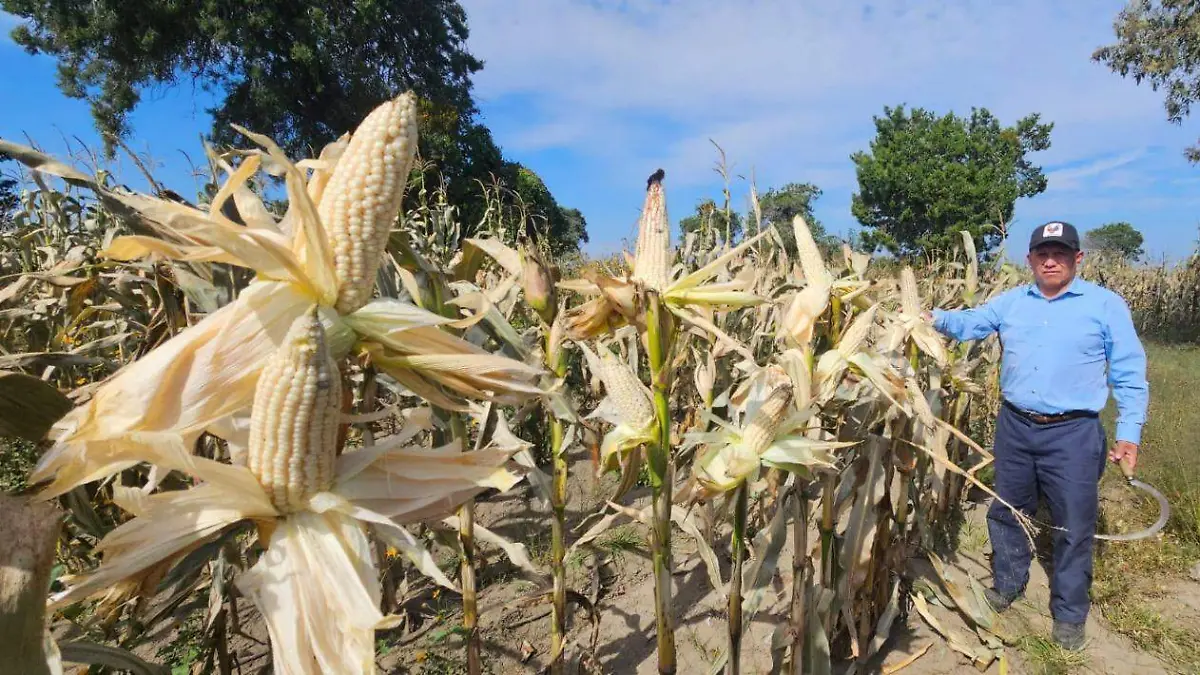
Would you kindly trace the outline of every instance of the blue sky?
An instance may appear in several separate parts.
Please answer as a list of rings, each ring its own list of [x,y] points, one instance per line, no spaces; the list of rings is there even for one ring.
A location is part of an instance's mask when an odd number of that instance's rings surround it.
[[[588,219],[592,253],[614,252],[633,235],[646,177],[658,167],[666,169],[669,213],[676,222],[705,197],[721,198],[715,141],[724,149],[733,174],[733,207],[745,211],[751,174],[760,190],[794,181],[811,181],[825,190],[815,213],[834,233],[858,227],[848,209],[856,183],[850,153],[867,147],[873,135],[872,116],[896,103],[967,114],[972,106],[987,107],[1006,124],[1035,111],[1054,124],[1051,149],[1033,156],[1050,178],[1047,192],[1018,202],[1009,251],[1023,255],[1031,228],[1049,219],[1066,219],[1084,230],[1114,220],[1129,220],[1146,235],[1146,249],[1155,257],[1185,255],[1197,242],[1200,168],[1188,164],[1181,151],[1200,137],[1200,122],[1167,123],[1160,95],[1089,60],[1094,48],[1112,41],[1112,22],[1123,2],[1104,0],[1047,3],[1041,0],[838,2],[801,2],[794,0],[463,0],[472,30],[468,48],[486,64],[475,80],[475,92],[486,122],[507,154],[538,172],[562,204],[580,208]],[[0,110],[0,137],[23,140],[27,134],[56,155],[66,152],[65,136],[96,144],[86,105],[58,94],[52,60],[28,56],[5,37],[14,19],[0,15],[0,91],[15,93]],[[157,175],[184,194],[195,190],[185,153],[202,162],[199,134],[210,126],[205,110],[214,99],[187,84],[147,94],[133,116],[135,150],[154,149]],[[140,184],[127,159],[116,167],[127,183]]]

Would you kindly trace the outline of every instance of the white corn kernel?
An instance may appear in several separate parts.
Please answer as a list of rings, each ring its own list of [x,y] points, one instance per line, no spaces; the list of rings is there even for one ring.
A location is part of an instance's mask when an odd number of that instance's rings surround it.
[[[251,415],[247,464],[278,510],[286,513],[304,508],[309,496],[328,489],[332,485],[337,446],[339,415],[342,394],[338,368],[328,349],[324,330],[315,308],[298,318],[292,326],[279,349],[265,366],[257,384]]]
[[[398,214],[417,147],[416,99],[411,91],[383,104],[369,114],[355,131],[333,172],[317,210],[332,245],[339,291],[336,308],[341,314],[349,314],[363,306],[370,299],[375,281],[375,275],[385,250],[392,223]]]

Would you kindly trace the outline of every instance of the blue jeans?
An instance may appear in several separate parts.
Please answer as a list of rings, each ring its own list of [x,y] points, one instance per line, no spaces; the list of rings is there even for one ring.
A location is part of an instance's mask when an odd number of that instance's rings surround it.
[[[1098,513],[1098,483],[1106,465],[1106,440],[1104,430],[1098,418],[1084,417],[1046,424],[1037,424],[1002,405],[997,422],[994,447],[995,491],[999,496],[1030,517],[1034,516],[1040,495],[1044,495],[1049,503],[1053,525],[1066,531],[1055,529],[1050,609],[1055,620],[1070,623],[1085,623],[1090,605],[1089,593],[1093,574],[1093,541]],[[1009,508],[994,500],[987,517],[992,550],[993,587],[1002,594],[1013,595],[1024,590],[1028,580],[1032,554],[1027,537]]]

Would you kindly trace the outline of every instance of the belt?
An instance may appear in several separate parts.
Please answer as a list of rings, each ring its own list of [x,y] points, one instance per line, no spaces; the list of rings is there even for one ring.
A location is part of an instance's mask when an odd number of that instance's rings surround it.
[[[1080,418],[1094,418],[1098,417],[1098,413],[1086,410],[1077,410],[1054,414],[1043,414],[1022,409],[1004,399],[1003,405],[1018,415],[1030,421],[1040,424],[1050,424]]]

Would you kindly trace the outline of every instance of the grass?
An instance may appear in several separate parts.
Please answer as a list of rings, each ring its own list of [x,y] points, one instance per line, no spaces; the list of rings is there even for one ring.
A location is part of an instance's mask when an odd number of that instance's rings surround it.
[[[18,493],[27,487],[26,478],[37,462],[38,452],[36,445],[20,439],[0,437],[0,493]]]
[[[1037,675],[1065,675],[1069,673],[1076,672],[1088,666],[1088,658],[1085,652],[1073,652],[1062,648],[1044,636],[1036,635],[1027,635],[1021,637],[1017,642],[1017,648],[1021,651],[1033,673]]]
[[[590,546],[602,555],[606,554],[615,562],[619,563],[623,561],[626,554],[648,549],[648,544],[645,536],[636,525],[628,524],[613,528],[598,537]],[[587,554],[581,550],[576,550],[567,560],[568,565],[578,566],[582,564]]]
[[[988,533],[985,525],[975,523],[969,520],[962,523],[959,533],[959,548],[971,552],[976,553],[984,551],[988,545]]]
[[[1004,628],[1005,640],[1020,652],[1025,670],[1020,671],[1038,675],[1066,675],[1070,673],[1088,672],[1091,665],[1087,649],[1077,652],[1064,649],[1052,641],[1048,635],[1031,621],[1031,617],[1019,608],[1015,607],[1001,618]]]
[[[1143,435],[1137,475],[1161,490],[1171,504],[1172,514],[1166,530],[1182,543],[1200,548],[1200,458],[1196,455],[1200,447],[1200,346],[1165,346],[1148,342],[1146,346],[1148,358],[1148,379],[1150,383],[1150,407]],[[1102,415],[1111,442],[1114,436],[1115,407],[1112,402]],[[1120,483],[1120,472],[1111,466],[1104,479],[1106,485]]]
[[[1128,637],[1136,646],[1187,672],[1200,672],[1200,656],[1194,646],[1200,642],[1200,626],[1167,619],[1156,607],[1155,602],[1169,593],[1163,581],[1182,576],[1200,556],[1200,458],[1195,454],[1200,448],[1200,346],[1167,346],[1147,343],[1151,404],[1142,441],[1137,476],[1161,490],[1170,502],[1172,513],[1163,537],[1137,542],[1104,544],[1098,550],[1092,591],[1093,601],[1113,630]],[[1147,504],[1142,514],[1111,513],[1112,507],[1101,516],[1106,521],[1126,520],[1149,524],[1157,507]],[[1103,487],[1120,489],[1120,472],[1111,467],[1104,476]],[[1110,404],[1103,417],[1111,442],[1114,431],[1115,407]]]

